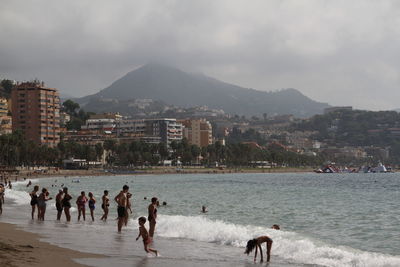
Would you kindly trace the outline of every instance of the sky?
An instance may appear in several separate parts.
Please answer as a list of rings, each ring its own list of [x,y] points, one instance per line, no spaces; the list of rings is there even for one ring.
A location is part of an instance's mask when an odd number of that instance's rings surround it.
[[[400,1],[352,0],[254,0],[250,1],[232,0],[141,0],[117,0],[113,1],[95,0],[0,0],[0,77],[22,81],[36,78],[44,81],[48,86],[58,88],[64,95],[81,96],[96,93],[127,73],[149,62],[154,62],[174,66],[184,71],[201,73],[232,84],[264,91],[273,91],[285,88],[295,88],[314,100],[340,106],[349,105],[359,109],[382,110],[400,108],[399,72],[400,66]]]

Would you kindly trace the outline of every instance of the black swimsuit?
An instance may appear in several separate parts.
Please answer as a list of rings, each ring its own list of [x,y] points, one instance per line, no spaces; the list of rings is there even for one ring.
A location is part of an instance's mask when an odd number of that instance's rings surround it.
[[[63,198],[62,202],[62,206],[67,208],[71,208],[71,202],[70,204],[71,197],[69,196],[67,196]]]
[[[88,203],[89,209],[95,209],[95,202],[93,200],[89,200]]]
[[[30,201],[31,206],[37,205],[38,203],[38,196],[35,194],[31,194],[31,203]]]

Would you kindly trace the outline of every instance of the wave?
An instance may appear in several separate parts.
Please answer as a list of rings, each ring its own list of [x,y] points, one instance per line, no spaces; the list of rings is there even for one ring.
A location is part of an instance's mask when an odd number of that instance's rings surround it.
[[[190,239],[196,241],[207,242],[238,247],[245,247],[248,240],[261,235],[269,235],[274,241],[272,250],[272,254],[294,263],[305,264],[314,264],[333,267],[344,266],[363,266],[367,267],[371,266],[400,266],[400,257],[377,253],[362,251],[347,247],[341,246],[339,247],[330,245],[323,242],[306,237],[294,232],[273,230],[265,227],[259,227],[248,225],[238,225],[218,220],[211,220],[202,216],[173,216],[163,215],[158,219],[157,226],[157,232],[161,237]]]
[[[16,203],[14,204],[20,205],[29,204],[31,199],[30,194],[24,191],[20,191],[16,190],[6,189],[5,194],[5,198],[7,198],[12,200]]]
[[[6,189],[5,194],[5,198],[12,200],[15,204],[16,205],[30,205],[31,198],[28,192],[16,190]],[[54,200],[47,201],[47,210],[56,210],[55,204],[55,200],[53,199]],[[71,207],[70,212],[72,213],[77,211],[77,208],[73,207]]]

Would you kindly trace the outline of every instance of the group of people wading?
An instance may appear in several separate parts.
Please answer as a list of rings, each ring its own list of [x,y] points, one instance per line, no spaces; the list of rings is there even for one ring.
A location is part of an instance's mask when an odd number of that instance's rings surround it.
[[[137,241],[141,235],[143,239],[144,250],[148,253],[153,252],[157,257],[158,251],[149,247],[152,242],[156,226],[158,199],[153,196],[151,203],[148,207],[148,218],[142,217],[138,218],[139,230],[139,234],[136,239]],[[129,191],[129,186],[124,185],[121,192],[114,198],[117,204],[118,223],[117,224],[118,232],[121,232],[122,226],[127,225],[129,213],[132,213],[131,204],[130,200],[132,195]],[[44,220],[46,209],[46,202],[52,199],[49,195],[49,193],[45,187],[38,196],[39,186],[35,184],[33,191],[30,193],[32,210],[31,215],[33,220],[34,218],[36,207],[38,211],[38,220]],[[61,220],[63,210],[68,222],[71,220],[70,210],[72,197],[68,192],[68,188],[65,187],[57,193],[55,201],[57,212],[57,220]],[[271,238],[267,236],[260,236],[247,242],[245,253],[248,254],[255,250],[254,262],[260,249],[261,262],[263,260],[263,256],[261,244],[266,243],[266,247],[267,261],[270,262],[270,254],[273,242]],[[76,201],[78,212],[78,222],[82,216],[85,221],[86,205],[87,202],[92,220],[94,222],[94,213],[96,200],[91,192],[87,196],[83,190]],[[110,204],[107,190],[105,190],[102,199],[102,208],[104,212],[100,220],[107,220]],[[146,230],[145,224],[148,219],[149,223],[149,231]],[[279,225],[273,225],[272,229],[279,230]],[[203,205],[202,210],[203,213],[207,212],[206,207]]]
[[[136,240],[142,235],[144,248],[147,253],[152,252],[158,255],[156,250],[150,248],[149,246],[152,242],[155,230],[157,215],[157,198],[153,196],[151,203],[148,207],[148,211],[149,231],[145,228],[146,218],[141,216],[138,220],[139,226],[139,234]],[[132,195],[129,191],[129,186],[124,185],[121,192],[114,198],[117,204],[118,223],[117,224],[118,232],[121,232],[122,226],[127,225],[129,217],[129,213],[132,213],[130,198],[131,199]],[[32,208],[31,213],[32,220],[34,219],[36,210],[37,208],[37,216],[38,220],[44,221],[47,204],[46,202],[52,199],[49,195],[47,188],[42,188],[41,193],[39,193],[39,186],[35,185],[32,192],[30,194],[31,200],[30,204]],[[70,212],[72,196],[68,192],[68,188],[64,187],[61,191],[61,188],[55,198],[55,204],[57,211],[57,221],[61,220],[62,214],[64,212],[67,221],[70,222],[71,218]],[[86,204],[88,204],[92,221],[94,221],[94,213],[96,201],[92,192],[88,192],[88,198],[83,190],[76,200],[76,202],[78,213],[78,221],[80,221],[81,217],[86,221]],[[102,199],[102,205],[103,213],[101,220],[106,221],[108,216],[110,203],[107,190],[105,190]]]

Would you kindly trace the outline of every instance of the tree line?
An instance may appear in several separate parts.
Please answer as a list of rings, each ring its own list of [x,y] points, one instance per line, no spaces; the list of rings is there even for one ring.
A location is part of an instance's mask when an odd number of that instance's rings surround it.
[[[319,166],[323,161],[318,157],[312,157],[301,155],[292,151],[288,151],[281,147],[273,144],[263,148],[256,147],[249,144],[241,143],[229,143],[223,146],[219,141],[206,147],[201,148],[196,145],[189,144],[186,138],[179,142],[173,141],[170,145],[169,149],[165,143],[154,144],[150,144],[139,141],[134,141],[130,143],[118,143],[117,140],[111,139],[106,140],[102,143],[98,143],[94,145],[87,145],[74,142],[67,142],[61,141],[55,148],[37,144],[24,138],[23,134],[19,130],[12,133],[0,136],[0,165],[5,166],[62,166],[62,159],[74,158],[85,159],[88,161],[99,161],[104,155],[107,166],[154,166],[159,164],[165,160],[171,160],[172,164],[176,164],[180,162],[184,165],[196,165],[212,166],[216,163],[230,167],[249,167],[253,166],[255,161],[267,161],[282,165],[294,167],[307,166]]]

